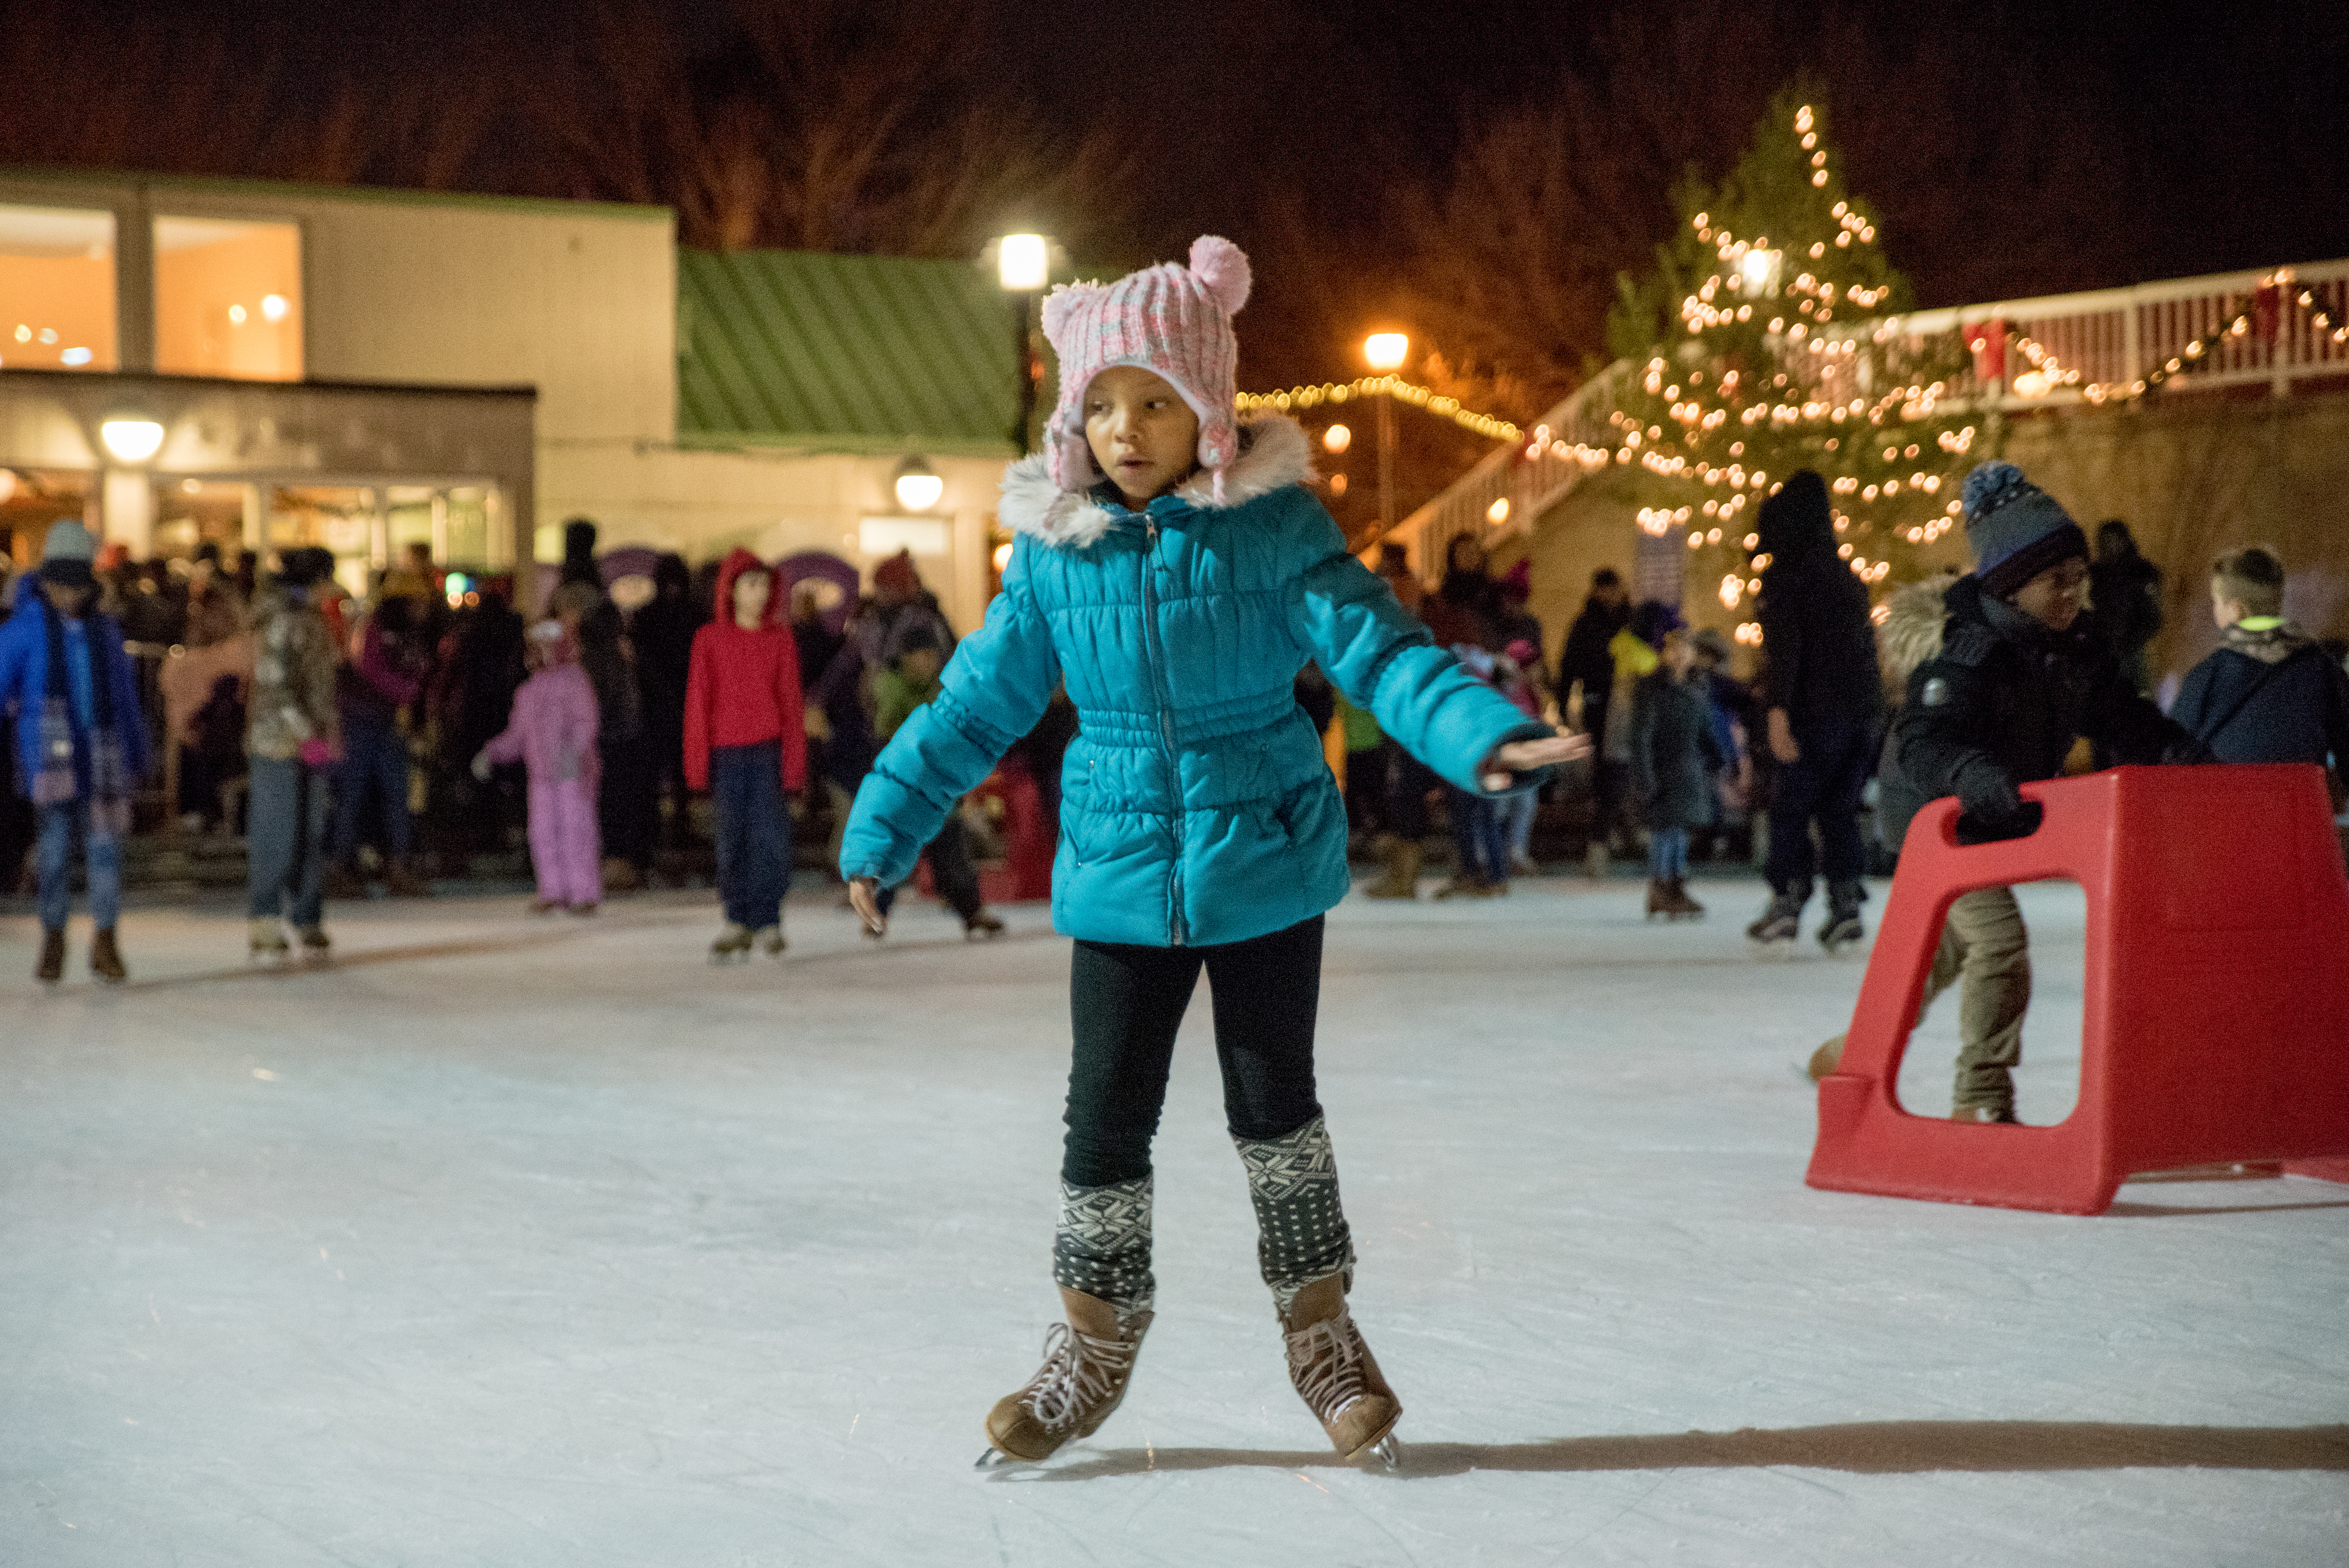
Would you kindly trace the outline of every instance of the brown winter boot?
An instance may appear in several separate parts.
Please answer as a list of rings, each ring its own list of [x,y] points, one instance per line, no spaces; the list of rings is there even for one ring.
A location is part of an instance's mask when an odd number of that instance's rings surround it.
[[[1677,912],[1667,891],[1667,883],[1662,880],[1651,878],[1647,884],[1645,918],[1651,922],[1660,913],[1671,919]]]
[[[1415,900],[1423,856],[1422,848],[1416,841],[1397,837],[1387,840],[1384,854],[1385,872],[1383,876],[1365,889],[1365,896],[1372,899]]]
[[[411,861],[404,857],[392,859],[386,867],[386,883],[388,890],[394,897],[424,897],[431,895],[430,884],[417,872]]]
[[[1403,1409],[1383,1377],[1347,1310],[1343,1275],[1332,1274],[1306,1285],[1294,1298],[1284,1321],[1288,1362],[1293,1386],[1321,1425],[1337,1452],[1351,1462],[1387,1441]]]
[[[1807,1065],[1807,1073],[1814,1082],[1822,1080],[1837,1070],[1847,1042],[1846,1035],[1838,1034],[1822,1044],[1812,1055]]]
[[[66,959],[66,939],[64,930],[60,928],[44,928],[42,945],[36,971],[36,979],[44,983],[56,983],[62,979]]]
[[[1687,893],[1684,878],[1675,877],[1668,880],[1667,892],[1674,906],[1674,914],[1701,919],[1706,913],[1705,907]]]
[[[1062,1287],[1061,1292],[1067,1321],[1048,1332],[1043,1365],[1022,1388],[997,1402],[984,1423],[991,1451],[980,1462],[986,1466],[998,1456],[1032,1463],[1048,1458],[1069,1439],[1092,1435],[1118,1406],[1128,1387],[1138,1347],[1154,1315],[1137,1312],[1122,1322],[1112,1303]]]
[[[95,931],[89,962],[93,976],[109,983],[120,983],[127,979],[127,970],[120,956],[114,929],[109,927]]]

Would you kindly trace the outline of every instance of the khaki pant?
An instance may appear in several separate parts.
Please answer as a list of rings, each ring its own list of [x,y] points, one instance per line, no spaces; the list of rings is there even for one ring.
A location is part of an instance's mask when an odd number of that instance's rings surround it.
[[[1919,1014],[1953,984],[1961,984],[1960,1016],[1961,1047],[1956,1065],[1953,1109],[1985,1107],[2011,1112],[2014,1099],[2010,1071],[2020,1060],[2023,1021],[2030,1001],[2032,981],[2027,934],[2013,889],[2001,886],[1961,894],[1950,908]]]

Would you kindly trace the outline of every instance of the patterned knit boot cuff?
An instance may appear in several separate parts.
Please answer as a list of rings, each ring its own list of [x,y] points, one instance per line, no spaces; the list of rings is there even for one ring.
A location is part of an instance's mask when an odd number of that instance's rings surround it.
[[[1154,1281],[1151,1268],[1154,1177],[1146,1176],[1104,1186],[1081,1187],[1063,1181],[1055,1233],[1053,1273],[1057,1284],[1112,1304],[1122,1321],[1154,1309]]]
[[[1350,1292],[1354,1258],[1350,1230],[1341,1207],[1332,1147],[1324,1119],[1318,1115],[1305,1126],[1281,1138],[1259,1140],[1233,1139],[1245,1168],[1259,1226],[1258,1257],[1261,1271],[1283,1321],[1299,1291],[1319,1280],[1339,1274]]]

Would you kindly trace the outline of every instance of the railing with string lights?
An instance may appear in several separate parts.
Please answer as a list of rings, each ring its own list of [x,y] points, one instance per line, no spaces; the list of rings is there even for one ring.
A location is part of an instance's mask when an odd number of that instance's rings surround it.
[[[2349,259],[2160,282],[2125,288],[1913,313],[1854,328],[1920,341],[1956,332],[1971,353],[1971,367],[1946,389],[1949,399],[2013,412],[2076,404],[2103,405],[2162,393],[2264,385],[2276,396],[2288,396],[2297,381],[2349,377]]]

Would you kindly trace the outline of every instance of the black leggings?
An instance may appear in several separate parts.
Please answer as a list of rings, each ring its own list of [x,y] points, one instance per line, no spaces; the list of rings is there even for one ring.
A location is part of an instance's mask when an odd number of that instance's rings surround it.
[[[1176,1033],[1204,964],[1209,977],[1229,1131],[1237,1138],[1257,1140],[1285,1137],[1319,1115],[1311,1061],[1325,922],[1318,915],[1290,928],[1239,943],[1208,947],[1160,947],[1076,941],[1072,956],[1071,989],[1074,1039],[1062,1176],[1071,1186],[1096,1187],[1138,1179],[1151,1171],[1149,1151],[1163,1107]]]

